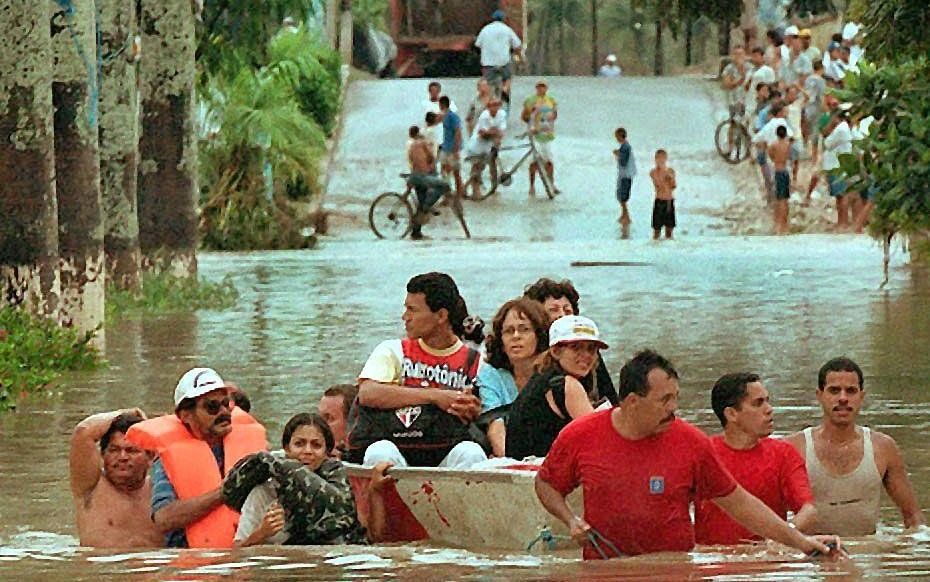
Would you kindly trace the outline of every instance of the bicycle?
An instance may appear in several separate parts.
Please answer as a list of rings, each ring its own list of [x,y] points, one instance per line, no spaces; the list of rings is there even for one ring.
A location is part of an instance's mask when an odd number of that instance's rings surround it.
[[[731,106],[728,119],[721,122],[715,130],[715,143],[718,154],[729,164],[737,164],[749,158],[751,154],[751,140],[748,130],[741,120],[742,114],[742,106]]]
[[[417,216],[416,210],[418,203],[409,173],[403,173],[399,175],[406,181],[406,188],[403,193],[391,192],[385,192],[377,196],[370,205],[368,216],[370,228],[379,239],[402,239],[411,233]],[[441,198],[421,219],[421,225],[429,221],[431,216],[443,216],[442,207],[447,206],[463,230],[466,238],[471,238],[470,232],[464,217],[464,210],[460,198],[455,191],[447,187]],[[411,202],[411,194],[415,195]]]
[[[473,164],[487,164],[490,168],[491,186],[486,192],[483,188],[482,174],[472,170],[471,174],[465,187],[466,197],[472,200],[484,200],[497,192],[499,186],[510,186],[514,175],[528,158],[532,158],[532,163],[535,163],[544,188],[549,199],[554,199],[558,191],[545,169],[546,161],[540,155],[536,146],[536,141],[532,133],[528,132],[518,135],[517,139],[527,138],[527,142],[515,145],[493,148],[491,153],[471,156],[465,158]],[[501,151],[521,150],[527,150],[509,169],[505,169],[499,155]]]

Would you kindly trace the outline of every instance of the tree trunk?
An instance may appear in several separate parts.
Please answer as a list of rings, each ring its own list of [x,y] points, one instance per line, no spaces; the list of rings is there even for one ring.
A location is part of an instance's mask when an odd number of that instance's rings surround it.
[[[60,285],[57,272],[58,225],[54,167],[54,146],[52,92],[52,57],[48,22],[49,14],[48,3],[31,0],[7,0],[0,8],[0,305],[19,305],[35,314],[58,317]]]
[[[730,54],[730,40],[731,24],[729,20],[724,20],[719,22],[718,23],[718,56],[725,56]]]
[[[693,63],[693,32],[694,20],[692,17],[688,17],[684,25],[685,27],[685,66],[691,66]]]
[[[593,75],[597,75],[599,67],[599,60],[598,49],[599,41],[598,18],[598,0],[590,0],[591,22],[591,71]]]
[[[565,42],[566,23],[564,18],[559,18],[559,75],[565,75],[567,68],[567,49]]]
[[[138,197],[139,235],[144,267],[156,271],[167,271],[177,276],[192,276],[196,274],[197,215],[197,157],[193,121],[195,66],[194,60],[195,46],[194,22],[190,0],[142,0],[140,18],[143,53],[139,71],[142,102],[141,136],[139,146]]]
[[[660,19],[655,20],[655,35],[654,58],[654,66],[653,68],[655,76],[662,76],[664,73],[664,69],[663,34],[664,22]]]
[[[547,11],[544,23],[543,33],[541,35],[543,46],[541,53],[542,55],[540,61],[541,68],[539,72],[541,74],[548,74],[550,69],[548,67],[552,52],[552,36],[553,38],[551,19]]]
[[[101,185],[105,227],[104,243],[106,259],[107,279],[119,289],[137,291],[141,288],[140,266],[139,231],[137,212],[137,189],[139,118],[136,66],[132,61],[132,42],[137,30],[135,3],[118,0],[100,0],[102,52],[105,61],[100,80],[100,105],[99,138]]]
[[[51,25],[51,42],[54,59],[52,94],[54,114],[55,168],[57,190],[62,323],[74,327],[82,333],[91,332],[102,325],[104,314],[105,267],[103,251],[103,220],[100,189],[100,174],[97,130],[97,70],[95,13],[94,0],[75,0],[73,13],[69,18],[57,3],[49,2]],[[101,345],[104,341],[102,328],[97,336]]]

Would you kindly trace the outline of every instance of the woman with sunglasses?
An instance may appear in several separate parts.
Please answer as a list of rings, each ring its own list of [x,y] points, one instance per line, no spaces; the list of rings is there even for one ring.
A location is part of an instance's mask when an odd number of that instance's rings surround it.
[[[588,318],[580,316],[565,316],[552,323],[549,330],[549,349],[538,357],[535,366],[535,373],[513,402],[507,422],[505,451],[507,456],[520,460],[530,456],[545,457],[558,434],[571,420],[595,411],[583,383],[589,384],[599,359],[599,351],[608,347],[600,338],[596,324]]]

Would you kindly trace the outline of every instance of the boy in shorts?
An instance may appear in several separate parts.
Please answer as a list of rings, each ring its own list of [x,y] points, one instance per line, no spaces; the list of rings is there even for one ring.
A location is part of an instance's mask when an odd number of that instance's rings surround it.
[[[786,127],[782,125],[776,128],[777,140],[768,146],[768,157],[774,168],[775,199],[774,212],[775,234],[786,234],[788,230],[788,201],[790,196],[791,176],[788,165],[792,158],[792,142],[788,137],[788,132]]]
[[[627,203],[631,195],[632,179],[636,173],[636,167],[631,144],[626,140],[627,134],[625,128],[620,127],[615,130],[615,137],[619,145],[613,152],[618,164],[618,174],[616,190],[617,199],[621,207],[619,220],[625,239],[628,235],[628,227],[631,222],[628,211]]]
[[[656,191],[652,217],[653,239],[658,240],[663,227],[666,239],[673,239],[672,232],[676,225],[676,221],[674,201],[674,191],[677,186],[675,172],[672,168],[667,165],[668,156],[664,149],[658,149],[655,154],[655,167],[649,172]]]

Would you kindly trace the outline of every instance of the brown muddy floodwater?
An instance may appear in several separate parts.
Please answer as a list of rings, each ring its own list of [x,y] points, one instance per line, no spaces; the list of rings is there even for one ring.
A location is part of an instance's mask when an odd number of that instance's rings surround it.
[[[710,432],[719,429],[709,407],[709,387],[724,372],[745,369],[761,372],[776,401],[778,433],[793,431],[818,421],[814,397],[817,367],[829,357],[844,353],[858,360],[865,370],[868,399],[862,421],[895,437],[905,453],[922,508],[930,506],[930,447],[925,436],[930,416],[930,285],[927,274],[911,271],[900,254],[894,256],[890,285],[880,291],[880,250],[864,237],[806,236],[780,239],[711,237],[657,244],[643,240],[578,243],[473,243],[464,250],[460,241],[439,241],[423,246],[400,242],[330,242],[317,251],[201,255],[201,274],[214,280],[230,273],[243,296],[233,311],[146,317],[120,323],[107,330],[109,369],[66,377],[53,390],[0,419],[0,580],[81,580],[115,576],[124,580],[303,579],[576,579],[757,580],[930,578],[930,533],[902,534],[899,517],[886,498],[879,535],[849,542],[851,561],[836,565],[812,563],[791,552],[763,546],[646,557],[599,564],[581,564],[576,553],[500,555],[421,545],[392,547],[256,548],[239,552],[152,552],[133,555],[77,548],[67,481],[67,443],[72,426],[91,412],[140,405],[151,414],[169,410],[174,383],[185,368],[208,364],[250,392],[254,412],[268,427],[272,443],[291,414],[311,408],[326,385],[353,380],[376,342],[403,333],[399,318],[406,279],[419,272],[444,269],[456,278],[472,310],[489,321],[496,307],[541,275],[572,278],[582,293],[582,311],[600,324],[612,349],[604,355],[613,374],[638,347],[653,346],[672,358],[682,375],[681,415]],[[571,267],[576,260],[626,262],[624,267]]]

